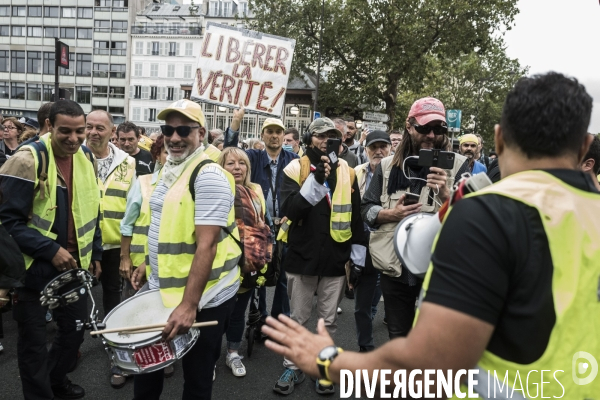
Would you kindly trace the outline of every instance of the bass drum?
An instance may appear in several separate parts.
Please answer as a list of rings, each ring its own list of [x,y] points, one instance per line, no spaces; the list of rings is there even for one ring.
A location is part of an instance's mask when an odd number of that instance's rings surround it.
[[[118,333],[109,333],[101,335],[107,353],[114,364],[124,372],[130,374],[140,374],[152,372],[165,368],[184,356],[191,348],[199,338],[200,332],[198,328],[191,328],[187,334],[177,336],[172,340],[168,342],[161,339],[161,332],[153,332],[136,334]],[[164,307],[159,290],[150,290],[137,295],[123,302],[113,309],[104,319],[107,329],[136,326],[150,324],[165,323],[174,309]]]

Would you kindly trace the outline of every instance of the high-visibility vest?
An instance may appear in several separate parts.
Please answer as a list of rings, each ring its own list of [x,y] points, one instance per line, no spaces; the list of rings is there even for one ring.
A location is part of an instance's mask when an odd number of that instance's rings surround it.
[[[345,160],[338,159],[339,164],[336,171],[337,183],[331,201],[330,230],[331,237],[336,241],[340,243],[348,241],[352,235],[351,228],[352,206],[351,197],[352,187],[355,177],[355,173],[354,169],[350,168]],[[310,173],[310,162],[309,157],[305,156],[301,158],[292,160],[285,168],[284,173],[298,183],[300,188]],[[289,233],[289,229],[292,225],[292,221],[288,220],[280,228],[277,239],[286,242]]]
[[[132,239],[130,247],[130,255],[133,266],[137,267],[146,262],[146,272],[148,277],[151,272],[148,255],[148,231],[150,223],[150,210],[149,201],[153,191],[154,187],[151,183],[153,175],[151,174],[140,176],[138,179],[140,186],[142,201],[139,215],[134,224]]]
[[[503,397],[496,391],[494,399],[510,398],[517,374],[521,379],[515,386],[514,398],[523,393],[521,386],[525,389],[525,397],[535,396],[540,386],[540,370],[547,370],[543,396],[568,399],[598,399],[600,394],[600,377],[585,385],[576,384],[573,378],[578,376],[577,354],[585,352],[595,357],[600,356],[600,305],[598,290],[600,268],[600,195],[579,190],[570,186],[545,171],[525,171],[508,177],[493,185],[468,195],[464,198],[492,194],[501,195],[521,202],[536,209],[540,215],[548,241],[553,265],[552,289],[556,318],[545,352],[539,359],[530,364],[525,365],[505,360],[486,349],[478,363],[479,372],[479,385],[475,390],[483,398],[488,398],[487,375],[489,370],[493,385],[494,371],[501,382],[508,372],[508,396]],[[433,269],[431,265],[423,285],[425,297]],[[529,371],[538,370],[536,379],[527,379]],[[565,372],[558,372],[555,380],[552,374],[560,369]],[[598,374],[598,363],[594,368]]]
[[[126,207],[127,195],[135,176],[136,166],[136,160],[129,156],[110,173],[105,182],[98,179],[98,184],[101,194],[101,221],[100,225],[102,233],[102,238],[103,244],[107,244],[120,245],[121,236],[120,229],[120,222],[124,218]]]
[[[221,152],[219,149],[211,144],[208,144],[205,149],[204,152],[208,157],[210,159],[216,163],[217,163]]]
[[[158,238],[158,276],[161,296],[165,307],[175,307],[181,302],[194,256],[196,252],[195,216],[195,205],[189,190],[189,183],[191,175],[196,166],[209,157],[203,151],[189,161],[184,171],[169,189],[164,198]],[[215,256],[205,291],[212,287],[221,279],[227,276],[229,272],[236,268],[241,254],[241,249],[231,236],[221,229]],[[239,240],[239,233],[235,219],[235,213],[233,205],[228,213],[227,228],[233,237]],[[231,192],[235,195],[235,181],[231,174],[223,170],[228,180]],[[228,284],[232,284],[241,277],[238,269],[237,273],[233,276]],[[206,164],[201,170],[209,166],[223,169],[217,164]]]
[[[80,263],[82,268],[87,269],[91,261],[95,229],[97,222],[100,199],[96,176],[93,165],[88,159],[81,148],[73,155],[72,172],[72,182],[73,198],[71,208],[74,224]],[[34,188],[44,184],[44,189],[35,191],[33,202],[32,217],[27,224],[28,227],[35,229],[44,236],[56,240],[56,235],[51,230],[56,216],[57,194],[57,168],[51,144],[50,134],[42,135],[39,140],[45,144],[48,152],[47,179],[40,181],[36,173]],[[27,145],[22,148],[32,152],[35,162],[35,169],[37,172],[39,163],[45,161],[38,159],[37,151],[31,145]],[[28,270],[33,263],[34,259],[23,253],[25,264]]]

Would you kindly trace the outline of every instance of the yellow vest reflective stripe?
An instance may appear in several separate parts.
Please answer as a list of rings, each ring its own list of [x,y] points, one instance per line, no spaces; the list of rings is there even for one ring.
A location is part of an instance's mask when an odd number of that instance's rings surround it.
[[[545,377],[549,382],[544,384],[544,396],[569,399],[595,399],[600,393],[600,376],[588,384],[576,384],[573,379],[578,376],[578,357],[579,352],[585,352],[597,358],[600,354],[600,303],[598,297],[598,281],[600,274],[600,196],[573,188],[548,173],[541,171],[527,171],[510,176],[491,186],[466,197],[496,194],[514,199],[538,210],[547,236],[553,264],[553,278],[552,287],[556,321],[544,354],[532,364],[523,365],[505,360],[488,351],[484,352],[478,364],[485,374],[489,371],[493,380],[495,370],[501,382],[507,373],[511,392],[518,372],[521,382],[517,381],[515,388],[525,387],[525,397],[535,396],[539,389],[539,370],[550,370]],[[527,373],[537,369],[538,379],[527,381]],[[423,288],[427,288],[433,267],[429,269]],[[553,373],[560,370],[565,372],[557,372],[555,380]],[[483,394],[487,398],[487,387]]]
[[[216,147],[211,144],[208,144],[204,150],[204,154],[210,159],[216,163],[218,162],[218,159],[221,153],[221,151]]]
[[[73,156],[72,171],[72,186],[73,194],[72,211],[80,261],[82,268],[87,269],[91,261],[94,235],[97,222],[100,199],[94,168],[82,150],[81,149]],[[42,181],[36,176],[34,184],[36,188],[40,185],[44,185],[44,190],[35,190],[33,202],[32,217],[27,226],[36,230],[46,237],[54,240],[58,237],[50,231],[53,225],[56,216],[57,192],[57,170],[52,149],[50,135],[46,134],[39,138],[45,144],[48,152],[47,173],[47,181]],[[31,151],[34,157],[36,172],[39,162],[37,152],[30,144],[23,148]],[[23,254],[27,270],[33,263],[34,259],[27,255]]]
[[[202,152],[189,162],[184,171],[169,189],[164,199],[160,224],[158,242],[158,276],[161,296],[165,307],[175,307],[181,302],[196,249],[195,223],[194,221],[195,205],[189,190],[189,180],[194,169],[197,165],[209,157]],[[228,234],[221,230],[214,260],[205,291],[213,286],[235,268],[241,255],[241,251],[238,245]],[[239,234],[235,219],[234,207],[232,206],[228,215],[227,228],[235,238],[239,240]],[[223,170],[228,180],[231,192],[235,194],[235,181],[229,173]],[[240,278],[239,267],[237,273],[232,277],[228,285],[232,284]],[[216,164],[207,164],[202,169],[207,167],[222,168]]]
[[[133,229],[133,234],[130,249],[130,255],[133,266],[137,267],[146,261],[146,256],[148,253],[148,231],[150,223],[150,211],[149,200],[154,188],[151,184],[153,175],[151,174],[140,176],[138,179],[140,186],[142,201],[139,215],[135,222]],[[149,270],[149,262],[145,265]]]
[[[351,200],[352,184],[355,176],[354,170],[350,168],[345,160],[339,159],[339,163],[336,172],[336,187],[332,197],[332,203],[330,221],[330,233],[332,238],[339,243],[348,241],[352,235],[351,228],[352,206]],[[306,169],[306,164],[311,165],[307,156],[300,159],[293,159],[284,170],[285,174],[296,182],[301,186],[306,178],[301,171]],[[280,229],[277,239],[287,242],[287,237],[292,221],[287,221]]]
[[[120,231],[120,223],[125,214],[127,195],[131,185],[135,176],[135,159],[129,156],[111,172],[104,184],[99,178],[98,183],[102,194],[101,205],[101,222],[102,238],[103,244],[108,244],[119,245],[121,236]]]

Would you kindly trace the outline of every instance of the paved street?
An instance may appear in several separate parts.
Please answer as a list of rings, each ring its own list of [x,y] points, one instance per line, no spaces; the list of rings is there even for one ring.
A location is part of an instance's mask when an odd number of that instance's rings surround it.
[[[287,396],[281,396],[271,391],[274,383],[283,371],[282,358],[267,350],[261,342],[255,346],[252,358],[246,358],[245,341],[240,352],[244,357],[243,361],[247,369],[247,376],[237,379],[225,365],[226,343],[224,338],[222,355],[217,364],[217,377],[213,390],[213,399],[241,399],[248,400],[254,398],[266,399],[284,397],[290,399],[304,399],[321,398],[315,392],[313,383],[309,378],[295,389],[294,394]],[[132,379],[122,389],[116,390],[109,385],[109,361],[99,339],[92,339],[87,333],[82,349],[82,358],[76,371],[68,376],[72,381],[84,387],[87,399],[131,399],[133,395]],[[5,349],[0,355],[0,399],[20,399],[22,395],[17,365],[16,348],[16,325],[12,318],[12,314],[3,314],[5,337],[1,341]],[[349,350],[358,350],[356,339],[353,311],[354,301],[344,298],[341,305],[343,312],[338,319],[338,330],[334,338],[337,345]],[[177,362],[175,374],[172,378],[166,380],[162,399],[176,399],[181,398],[183,383],[181,367]],[[383,303],[381,303],[374,324],[375,345],[379,346],[387,341],[387,329],[383,322]],[[54,323],[47,324],[49,344],[55,331]],[[96,302],[101,304],[101,290],[97,286],[94,291]],[[271,304],[273,289],[269,287],[268,292],[269,298],[267,304]],[[316,319],[312,318],[311,325],[314,331],[316,327]],[[339,398],[339,391],[336,387],[336,395],[329,398]]]

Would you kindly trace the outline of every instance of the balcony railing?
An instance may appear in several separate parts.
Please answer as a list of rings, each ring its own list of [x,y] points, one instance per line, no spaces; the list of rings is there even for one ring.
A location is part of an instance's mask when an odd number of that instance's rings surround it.
[[[164,27],[156,27],[152,26],[142,27],[136,26],[138,27],[132,27],[132,34],[154,34],[177,35],[201,35],[202,31],[201,27],[176,28]]]
[[[171,56],[176,56],[176,52],[168,52],[168,55]]]

